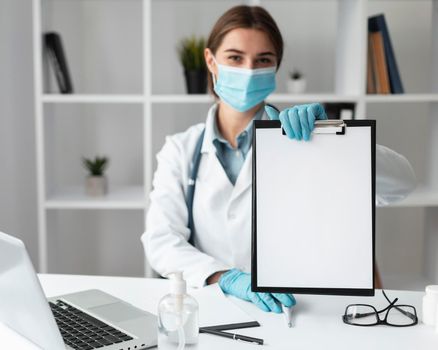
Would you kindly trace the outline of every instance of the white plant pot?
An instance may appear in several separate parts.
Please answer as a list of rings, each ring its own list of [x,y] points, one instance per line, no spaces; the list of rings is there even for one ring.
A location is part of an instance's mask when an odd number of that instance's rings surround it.
[[[288,80],[287,81],[287,89],[288,93],[296,94],[300,94],[305,92],[307,83],[305,79],[290,79]]]
[[[107,193],[108,187],[107,182],[107,178],[104,176],[88,176],[86,179],[86,194],[90,196],[96,197],[105,196]]]

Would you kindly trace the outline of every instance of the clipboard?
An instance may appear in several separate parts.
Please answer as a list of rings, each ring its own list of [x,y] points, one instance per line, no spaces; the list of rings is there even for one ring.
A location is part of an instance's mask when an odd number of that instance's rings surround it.
[[[336,120],[316,121],[310,142],[290,140],[282,130],[280,121],[255,120],[253,131],[252,231],[252,255],[251,260],[252,290],[258,292],[370,296],[374,295],[375,229],[375,182],[376,120]]]

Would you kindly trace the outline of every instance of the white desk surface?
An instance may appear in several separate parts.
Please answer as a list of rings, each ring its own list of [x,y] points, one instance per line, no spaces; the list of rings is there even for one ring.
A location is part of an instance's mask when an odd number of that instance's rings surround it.
[[[387,303],[379,289],[374,297],[315,296],[305,295],[296,295],[297,305],[294,310],[293,328],[286,327],[283,315],[263,312],[251,304],[234,298],[229,298],[248,314],[260,323],[261,327],[237,330],[234,332],[264,339],[266,344],[262,348],[279,349],[346,349],[351,350],[368,349],[438,349],[438,333],[434,332],[434,327],[426,326],[421,323],[421,309],[423,292],[387,291],[388,297],[393,298],[398,297],[400,303],[412,305],[416,307],[420,321],[417,326],[402,328],[384,326],[364,327],[356,327],[347,325],[342,322],[341,317],[347,304],[354,303],[369,303],[379,309],[385,307]],[[48,297],[87,289],[98,288],[127,301],[138,307],[156,314],[156,308],[160,297],[168,292],[168,280],[158,279],[64,275],[39,275],[44,291]],[[249,344],[207,334],[200,334],[199,342],[196,349],[206,349],[210,350],[221,349],[256,349],[257,345]],[[216,301],[211,299],[212,305]]]

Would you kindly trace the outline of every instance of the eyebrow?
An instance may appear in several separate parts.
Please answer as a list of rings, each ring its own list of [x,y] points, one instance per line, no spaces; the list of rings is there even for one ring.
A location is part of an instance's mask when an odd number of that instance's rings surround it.
[[[265,51],[267,52],[262,52],[257,54],[258,58],[260,56],[265,56],[269,55],[276,56],[273,52],[269,51]],[[232,52],[240,54],[244,54],[246,53],[240,50],[231,48],[224,51],[225,52]]]

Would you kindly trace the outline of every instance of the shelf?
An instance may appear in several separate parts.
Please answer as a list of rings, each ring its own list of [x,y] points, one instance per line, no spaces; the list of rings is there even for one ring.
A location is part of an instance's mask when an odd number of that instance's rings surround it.
[[[432,102],[438,102],[438,93],[432,93],[430,94],[399,94],[377,95],[368,95],[365,97],[365,101],[371,103],[385,103],[389,102],[400,103]]]
[[[42,103],[136,103],[143,103],[145,100],[145,96],[140,94],[136,95],[112,94],[44,94],[42,97]],[[267,100],[268,102],[285,103],[327,102],[359,102],[359,96],[330,94],[293,94],[281,93],[279,94],[272,94]],[[417,102],[438,102],[438,93],[436,94],[408,94],[386,95],[369,95],[365,96],[365,101],[371,103],[404,102],[410,103]],[[210,103],[214,102],[214,98],[208,94],[161,94],[151,96],[151,102],[156,103]]]
[[[214,99],[212,95],[206,94],[157,94],[151,96],[151,102],[156,103],[213,103]]]
[[[283,93],[279,94],[272,94],[266,101],[274,103],[290,103],[321,102],[358,102],[359,98],[358,96],[345,95],[329,94],[292,94]],[[160,95],[151,95],[151,102],[156,103],[214,103],[214,97],[208,94],[160,94]]]
[[[42,98],[42,102],[47,103],[134,103],[142,103],[146,100],[144,95],[119,95],[105,94],[101,95],[87,94],[44,94]],[[278,94],[272,94],[266,101],[276,103],[295,103],[318,102],[359,102],[359,96],[330,94],[293,94],[282,93]],[[150,97],[151,103],[214,103],[214,98],[209,94],[157,94]],[[389,96],[367,96],[367,101],[378,102],[386,102],[386,100],[382,101],[382,99],[392,98],[401,96],[394,95]],[[422,100],[433,100],[438,101],[438,94],[434,95],[422,95]]]
[[[293,94],[281,93],[279,94],[272,94],[269,98],[268,96],[267,102],[278,103],[297,103],[320,102],[351,102],[355,103],[359,101],[359,96],[348,95],[328,94]]]
[[[109,194],[104,197],[91,197],[86,195],[83,187],[75,187],[65,188],[57,194],[52,195],[46,200],[45,205],[46,209],[146,209],[146,200],[143,187],[139,186],[131,186],[133,187],[110,188]]]
[[[42,102],[47,103],[144,103],[144,95],[114,94],[44,94],[42,97]]]
[[[390,204],[389,207],[431,207],[438,206],[438,190],[425,187],[418,187],[415,191],[411,193],[408,197],[401,201],[393,204]]]

